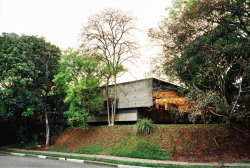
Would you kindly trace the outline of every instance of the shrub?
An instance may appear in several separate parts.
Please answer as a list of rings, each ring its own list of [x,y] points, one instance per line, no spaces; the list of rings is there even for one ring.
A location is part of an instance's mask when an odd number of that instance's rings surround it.
[[[198,121],[198,115],[194,113],[192,113],[188,115],[188,120],[194,124]]]
[[[176,124],[178,122],[182,122],[182,121],[184,117],[184,112],[177,110],[179,109],[174,108],[174,109],[169,111],[170,117],[174,124]]]
[[[148,135],[154,132],[155,130],[152,120],[144,119],[140,120],[139,120],[136,125],[137,127],[137,133],[140,134],[144,135]]]

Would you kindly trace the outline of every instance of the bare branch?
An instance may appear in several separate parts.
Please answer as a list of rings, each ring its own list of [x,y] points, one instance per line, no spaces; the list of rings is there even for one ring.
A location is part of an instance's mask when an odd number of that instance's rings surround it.
[[[114,117],[116,110],[116,94],[117,90],[116,85],[116,79],[119,72],[119,68],[123,62],[124,62],[135,57],[133,52],[137,47],[137,43],[133,40],[131,33],[136,30],[134,23],[135,18],[131,15],[123,12],[119,10],[108,8],[110,9],[105,9],[101,12],[92,16],[88,20],[88,25],[83,27],[81,35],[82,46],[91,50],[102,53],[102,56],[98,58],[105,63],[108,70],[106,85],[106,92],[108,96],[108,85],[111,77],[113,77],[115,85],[114,95],[114,99],[112,101],[112,105],[111,118],[112,119],[108,118],[109,125],[114,125]],[[109,108],[107,102],[107,109]],[[109,109],[108,112],[108,116],[109,116]]]

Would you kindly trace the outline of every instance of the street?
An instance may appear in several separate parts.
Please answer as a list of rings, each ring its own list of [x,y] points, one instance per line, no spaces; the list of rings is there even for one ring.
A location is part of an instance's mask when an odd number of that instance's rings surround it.
[[[109,168],[106,166],[92,164],[82,163],[84,164],[76,163],[72,163],[63,161],[46,159],[42,159],[30,157],[23,157],[13,156],[2,154],[0,154],[0,168],[44,168],[42,167],[51,168],[100,168]]]

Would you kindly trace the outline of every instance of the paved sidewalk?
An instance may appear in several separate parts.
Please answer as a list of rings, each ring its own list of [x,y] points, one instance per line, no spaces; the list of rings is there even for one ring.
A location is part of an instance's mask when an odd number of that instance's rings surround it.
[[[131,158],[125,157],[121,157],[106,155],[98,155],[84,154],[68,153],[62,152],[44,151],[32,150],[28,150],[16,148],[0,148],[3,150],[10,150],[19,151],[36,152],[52,154],[68,155],[73,156],[77,156],[88,157],[104,159],[116,160],[123,161],[135,162],[150,163],[170,164],[179,165],[199,166],[220,166],[218,162],[200,163],[188,162],[170,161],[159,160],[141,159]],[[231,167],[239,166],[250,167],[250,163],[225,163],[222,165]]]

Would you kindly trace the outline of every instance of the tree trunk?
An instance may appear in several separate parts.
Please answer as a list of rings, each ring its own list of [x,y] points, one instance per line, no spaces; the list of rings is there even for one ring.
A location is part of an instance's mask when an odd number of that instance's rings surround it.
[[[116,110],[116,104],[117,100],[116,102],[117,98],[117,87],[116,78],[116,74],[114,74],[114,80],[115,84],[114,93],[114,100],[112,106],[112,117],[111,126],[114,126]]]
[[[229,125],[227,126],[231,125],[231,121],[230,117],[227,117],[226,120],[226,125]]]
[[[45,112],[46,127],[46,148],[49,148],[50,144],[50,138],[49,125],[49,121],[48,112]]]
[[[49,148],[50,144],[50,139],[49,124],[49,119],[47,106],[47,102],[48,88],[48,64],[47,62],[45,66],[46,70],[46,83],[45,98],[45,106],[44,104],[45,108],[45,113],[46,129],[46,148]]]
[[[230,125],[231,121],[231,114],[229,109],[229,105],[227,99],[225,95],[222,96],[223,104],[226,116],[226,124],[229,125]]]
[[[106,89],[106,95],[107,105],[106,103],[107,109],[108,119],[108,123],[109,127],[111,124],[110,120],[111,122],[110,117],[109,103],[109,93],[108,88],[109,90],[108,86],[109,82],[107,81],[109,81],[107,78]]]
[[[231,121],[230,122],[231,118],[231,113],[229,109],[229,106],[228,101],[226,95],[226,91],[225,87],[226,89],[225,85],[226,81],[225,83],[226,77],[226,73],[225,75],[224,73],[222,78],[219,78],[220,86],[219,84],[222,95],[223,106],[225,113],[224,113],[226,117],[226,124],[229,125],[230,125]]]

